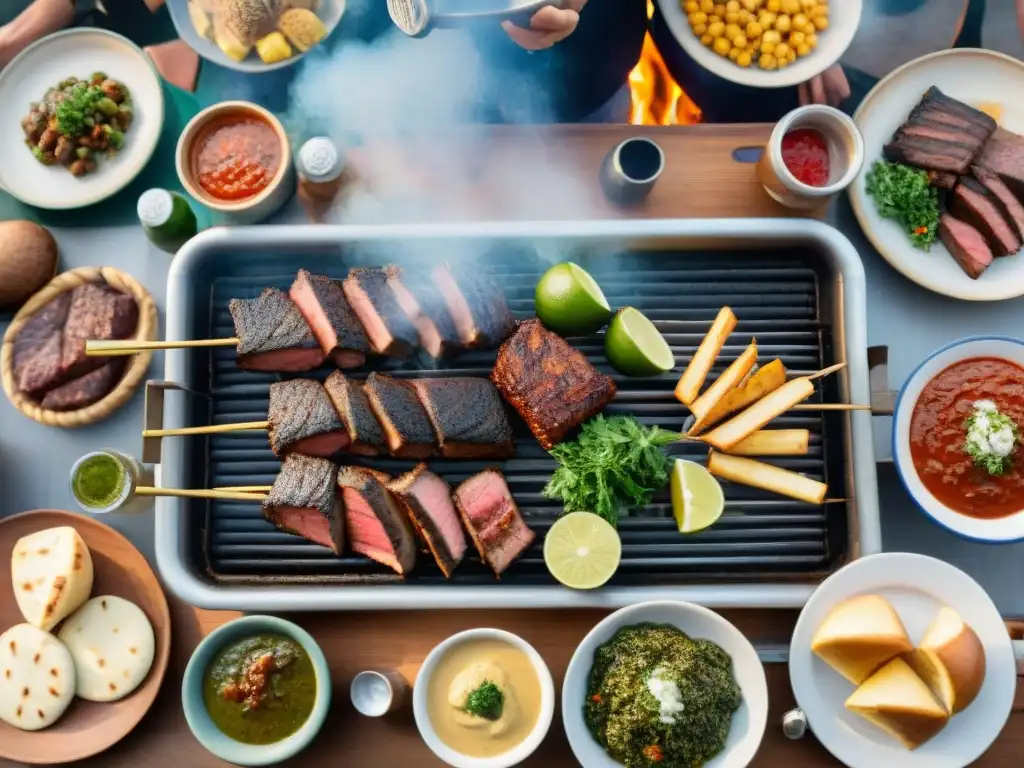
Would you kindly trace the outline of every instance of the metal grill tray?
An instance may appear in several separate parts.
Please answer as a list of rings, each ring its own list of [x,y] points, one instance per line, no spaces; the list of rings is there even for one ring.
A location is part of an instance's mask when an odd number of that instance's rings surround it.
[[[648,379],[623,378],[607,365],[599,335],[572,341],[599,369],[613,376],[620,390],[606,413],[631,413],[646,424],[679,430],[687,413],[672,396],[673,385],[721,306],[733,306],[740,322],[715,367],[718,373],[756,336],[761,360],[780,357],[791,374],[808,373],[838,361],[849,363],[841,374],[824,380],[816,396],[831,402],[868,402],[863,267],[849,242],[836,231],[818,222],[751,220],[528,223],[393,227],[287,227],[213,230],[193,240],[176,258],[170,275],[167,314],[168,339],[232,337],[228,300],[253,297],[269,285],[287,288],[299,267],[338,278],[356,265],[453,263],[455,269],[484,269],[498,279],[517,318],[532,317],[535,280],[554,261],[570,257],[588,267],[614,306],[635,305],[656,323],[676,352],[677,372]],[[184,600],[203,607],[247,610],[622,605],[644,599],[688,599],[716,606],[799,606],[820,580],[853,557],[880,550],[876,486],[869,413],[803,411],[779,418],[773,427],[805,427],[813,433],[809,455],[774,462],[829,482],[830,496],[852,499],[847,504],[808,505],[737,485],[725,484],[727,511],[713,529],[688,537],[677,533],[666,493],[620,519],[623,553],[620,569],[605,589],[582,593],[565,590],[551,579],[542,560],[542,537],[562,508],[540,494],[555,465],[516,416],[516,457],[505,462],[435,459],[429,465],[453,486],[486,466],[500,466],[528,523],[538,534],[537,542],[497,581],[473,553],[448,582],[425,553],[407,580],[359,555],[334,556],[325,549],[278,531],[263,519],[257,503],[160,499],[157,503],[156,560],[169,587]],[[282,376],[238,370],[233,349],[172,350],[167,356],[167,378],[205,396],[169,399],[165,415],[166,427],[265,420],[269,384]],[[270,484],[279,466],[262,432],[164,439],[160,482],[170,488]],[[375,360],[354,376],[381,369],[399,377],[487,376],[496,353],[477,351],[438,366],[421,357],[409,361]],[[398,475],[416,464],[411,460],[353,457],[353,461]],[[703,462],[705,450],[682,442],[671,447],[671,454]],[[309,373],[322,381],[328,369]]]

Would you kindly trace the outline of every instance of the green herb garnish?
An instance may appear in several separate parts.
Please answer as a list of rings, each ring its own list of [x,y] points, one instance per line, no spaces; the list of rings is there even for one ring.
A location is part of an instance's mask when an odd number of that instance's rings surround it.
[[[97,106],[102,99],[109,101],[98,86],[78,82],[73,88],[72,93],[57,105],[56,114],[58,131],[62,134],[69,137],[76,137],[85,133],[87,128],[86,118],[92,116],[97,110]]]
[[[1016,423],[1008,416],[996,410],[975,407],[975,412],[964,422],[967,433],[964,448],[976,466],[993,475],[1001,475],[1008,471],[1012,465],[1013,455],[1019,442],[1019,432]],[[999,438],[998,433],[1008,430],[1012,435],[1012,446],[1007,454],[993,450],[993,442]]]
[[[678,433],[656,427],[645,427],[632,416],[613,416],[608,418],[598,415],[584,425],[578,439],[555,446],[550,453],[560,464],[543,491],[544,496],[562,501],[566,512],[590,511],[616,526],[620,508],[638,507],[649,503],[653,494],[665,486],[669,480],[671,461],[661,448],[678,440]]]
[[[504,704],[504,693],[495,683],[485,680],[481,685],[470,693],[467,699],[465,710],[472,715],[493,721],[498,720],[502,715]]]
[[[873,199],[880,215],[896,221],[906,232],[916,247],[927,251],[935,240],[940,213],[939,208],[938,191],[930,185],[927,171],[901,164],[879,160],[871,168],[866,178],[866,190]]]

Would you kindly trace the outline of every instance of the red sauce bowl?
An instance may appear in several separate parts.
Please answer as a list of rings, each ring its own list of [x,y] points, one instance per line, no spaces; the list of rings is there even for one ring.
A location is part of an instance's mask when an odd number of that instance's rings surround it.
[[[183,188],[202,205],[222,215],[223,222],[230,224],[254,224],[266,219],[280,209],[294,193],[295,183],[290,142],[282,124],[271,112],[253,103],[241,101],[227,101],[212,106],[200,112],[187,124],[178,141],[176,152],[176,170]],[[222,146],[227,149],[239,149],[249,154],[249,168],[237,167],[238,174],[213,173],[216,148]]]

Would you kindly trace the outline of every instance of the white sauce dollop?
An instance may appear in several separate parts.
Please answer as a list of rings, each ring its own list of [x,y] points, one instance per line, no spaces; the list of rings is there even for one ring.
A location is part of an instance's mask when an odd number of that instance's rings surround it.
[[[989,400],[979,400],[974,403],[975,413],[975,418],[967,436],[967,442],[975,447],[980,453],[993,455],[1002,458],[1008,456],[1013,450],[1015,443],[1015,438],[1012,430],[1007,424],[995,429],[989,415],[999,413],[996,404]]]
[[[676,722],[675,715],[683,711],[684,707],[681,698],[681,693],[677,684],[673,681],[664,677],[667,671],[664,667],[656,667],[646,681],[646,687],[659,704],[659,719],[662,723],[671,724]]]

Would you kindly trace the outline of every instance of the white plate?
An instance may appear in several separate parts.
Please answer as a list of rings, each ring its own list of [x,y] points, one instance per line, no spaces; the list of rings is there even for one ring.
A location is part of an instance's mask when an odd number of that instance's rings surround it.
[[[734,677],[742,692],[743,702],[733,717],[725,747],[715,758],[704,764],[704,768],[744,768],[754,759],[763,737],[768,715],[768,693],[764,668],[752,644],[737,628],[715,612],[690,602],[643,602],[621,609],[607,617],[591,630],[574,652],[565,676],[562,691],[562,714],[566,733],[575,757],[584,768],[621,768],[621,764],[611,758],[591,734],[584,721],[583,704],[597,647],[606,642],[622,627],[647,622],[673,625],[691,637],[708,639],[719,645],[732,659]]]
[[[969,279],[939,240],[926,252],[914,247],[897,223],[880,216],[865,189],[867,170],[882,157],[882,148],[931,85],[935,85],[947,95],[974,106],[984,102],[995,102],[1004,106],[1000,126],[1015,132],[1024,132],[1024,102],[1014,95],[1024,91],[1024,62],[996,52],[973,49],[952,49],[921,57],[894,71],[875,86],[855,113],[854,118],[863,135],[865,148],[864,171],[849,189],[852,207],[863,230],[876,249],[893,267],[914,282],[937,293],[964,300],[991,301],[1013,298],[1024,294],[1024,258],[1019,254],[999,258],[976,280]]]
[[[118,192],[134,180],[150,159],[158,143],[164,120],[164,105],[160,79],[148,56],[138,47],[122,36],[101,29],[80,28],[54,33],[29,46],[0,73],[0,139],[4,160],[0,165],[0,187],[22,202],[44,209],[76,209],[99,202]],[[28,113],[30,104],[43,98],[48,89],[70,76],[86,79],[99,70],[126,85],[131,95],[134,117],[121,150],[112,156],[100,158],[96,171],[83,177],[73,177],[65,167],[46,166],[37,161],[25,143],[20,120]]]
[[[818,33],[818,47],[808,56],[798,58],[794,63],[777,70],[763,70],[754,64],[747,68],[740,67],[727,58],[720,56],[702,44],[691,28],[686,14],[683,10],[683,0],[657,0],[659,9],[675,39],[690,57],[707,70],[728,81],[755,88],[774,88],[791,87],[810,80],[838,61],[851,43],[859,26],[862,10],[862,0],[830,0],[830,25],[828,29]]]
[[[851,768],[963,768],[978,759],[997,738],[1009,717],[1016,688],[1016,674],[1011,639],[998,611],[986,592],[968,575],[948,563],[922,555],[901,553],[883,553],[859,559],[829,577],[814,593],[802,611],[792,637],[789,666],[791,687],[815,737],[836,757]],[[918,643],[942,606],[949,605],[975,630],[986,652],[986,675],[980,693],[970,707],[954,717],[938,735],[914,751],[907,750],[893,738],[845,708],[844,702],[856,687],[811,652],[812,637],[830,610],[842,601],[859,594],[878,594],[889,600],[899,614],[913,643]]]

